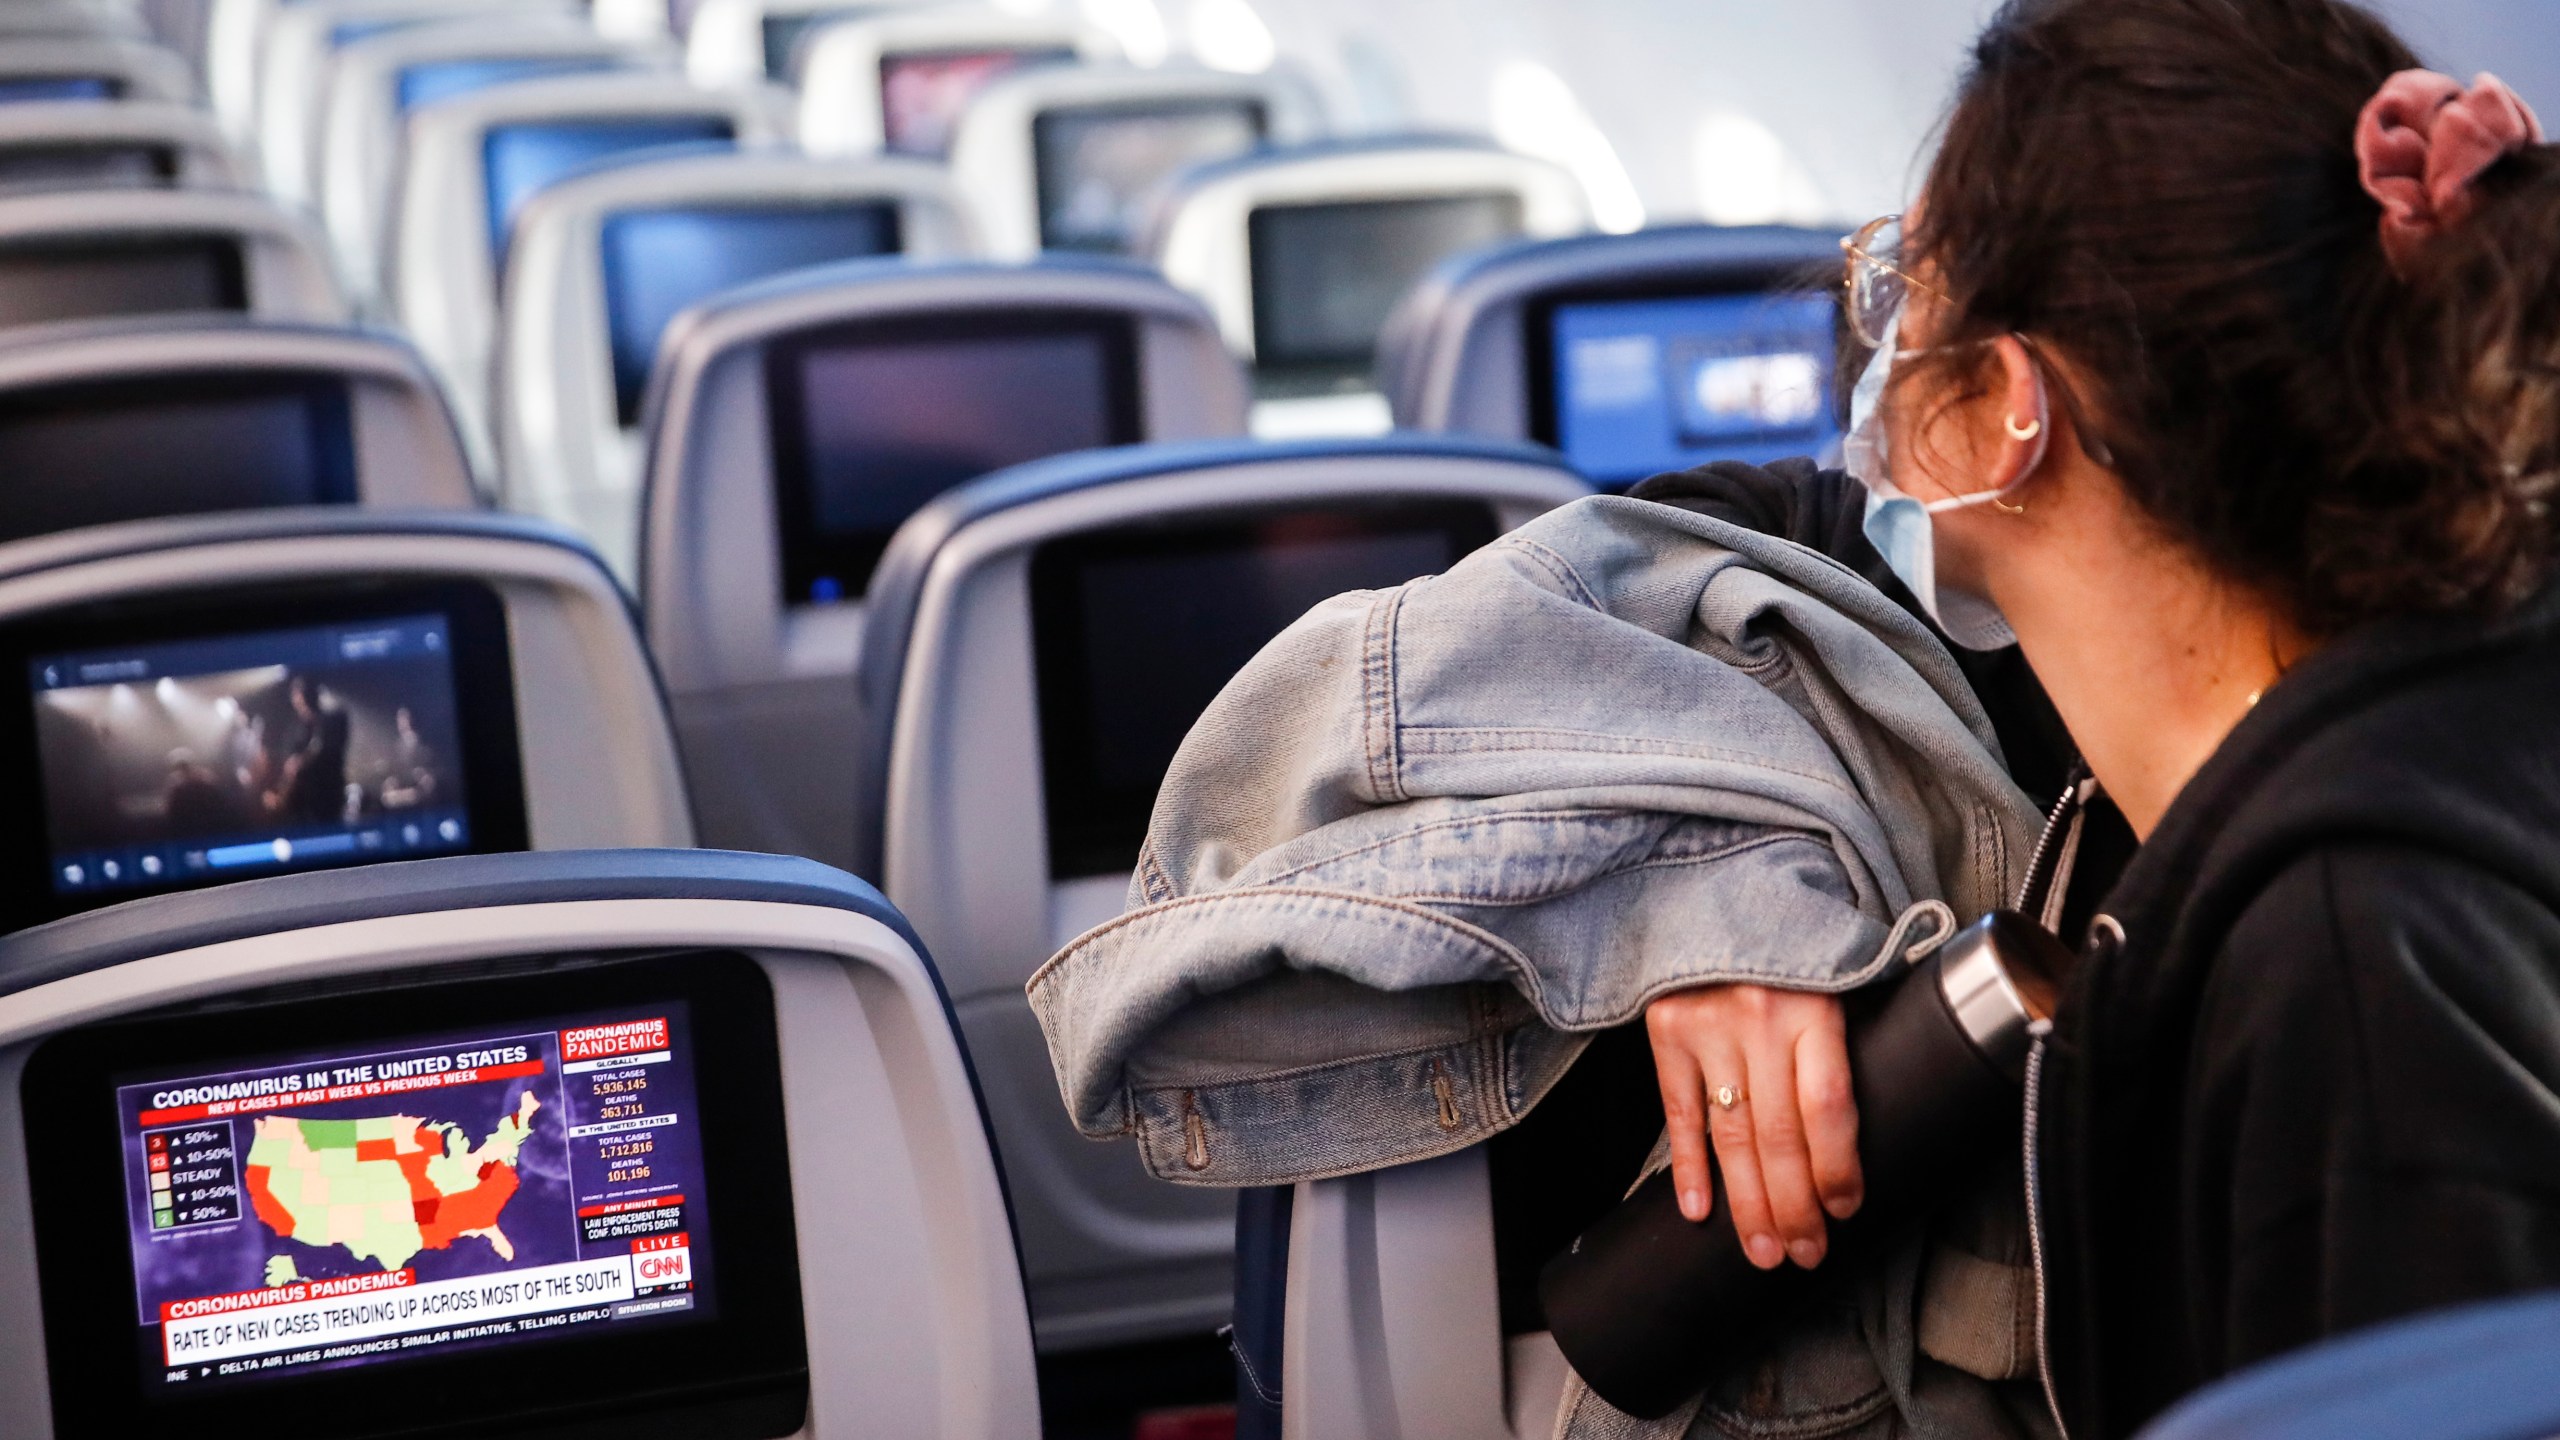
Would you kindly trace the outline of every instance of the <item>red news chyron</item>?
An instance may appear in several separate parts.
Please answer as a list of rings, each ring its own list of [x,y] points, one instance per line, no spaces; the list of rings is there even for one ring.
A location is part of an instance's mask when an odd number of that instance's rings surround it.
[[[325,1299],[408,1286],[416,1282],[414,1269],[395,1270],[334,1279],[300,1281],[280,1287],[164,1302],[161,1307],[162,1323],[317,1299]]]
[[[561,1032],[564,1060],[574,1062],[669,1049],[668,1020],[662,1017],[652,1019],[570,1029]]]

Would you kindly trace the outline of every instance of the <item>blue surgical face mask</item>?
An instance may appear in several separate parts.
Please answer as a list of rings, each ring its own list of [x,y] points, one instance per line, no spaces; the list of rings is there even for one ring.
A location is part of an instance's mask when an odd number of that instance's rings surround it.
[[[2008,491],[1982,492],[1925,504],[1899,489],[1892,480],[1883,405],[1895,361],[1899,352],[1897,318],[1853,390],[1849,434],[1844,445],[1844,466],[1868,491],[1863,530],[1893,572],[1911,590],[1923,609],[1955,644],[1971,650],[1994,650],[2016,644],[2015,634],[1988,598],[1939,584],[1934,543],[1934,516],[1997,501]],[[2045,395],[2038,381],[2039,451],[2020,473],[2022,482],[2042,461]]]

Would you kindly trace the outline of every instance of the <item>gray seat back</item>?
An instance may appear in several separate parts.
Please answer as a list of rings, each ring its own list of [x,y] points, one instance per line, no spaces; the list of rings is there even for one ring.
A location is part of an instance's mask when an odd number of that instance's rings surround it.
[[[242,190],[249,178],[208,114],[194,107],[160,102],[101,103],[67,99],[0,106],[0,196],[58,190],[122,188]]]
[[[554,518],[587,535],[626,578],[635,572],[642,451],[640,411],[658,341],[676,314],[727,290],[795,270],[866,256],[900,254],[926,261],[965,257],[976,251],[975,228],[943,170],[920,162],[823,160],[777,153],[708,155],[631,163],[562,182],[529,201],[517,224],[501,306],[497,420],[504,501],[510,508]]]
[[[1722,459],[1754,461],[1827,452],[1837,441],[1838,233],[1787,228],[1688,226],[1521,245],[1482,253],[1444,267],[1409,294],[1382,338],[1378,376],[1400,426],[1532,441],[1561,447],[1596,484],[1618,488],[1653,474]]]
[[[219,318],[38,326],[0,336],[0,461],[17,479],[1,533],[15,536],[162,515],[329,504],[405,510],[477,508],[478,496],[441,392],[413,349],[389,336]]]
[[[1176,743],[1232,672],[1306,608],[1340,591],[1391,585],[1444,567],[1501,532],[1587,492],[1549,457],[1527,448],[1398,436],[1282,447],[1231,443],[1111,451],[1024,467],[946,496],[903,529],[875,583],[862,675],[862,857],[935,945],[979,1066],[1017,1202],[1040,1344],[1061,1349],[1204,1333],[1225,1321],[1232,1296],[1233,1196],[1161,1184],[1122,1152],[1084,1140],[1068,1121],[1024,983],[1067,939],[1121,912],[1154,790]]]
[[[993,81],[963,111],[949,157],[953,174],[981,217],[993,256],[1025,260],[1047,249],[1127,254],[1135,249],[1156,197],[1181,170],[1197,164],[1228,160],[1266,146],[1293,146],[1317,139],[1327,127],[1313,88],[1285,69],[1247,76],[1204,68],[1088,64],[1032,67]]]
[[[1169,278],[1207,303],[1233,351],[1255,367],[1258,395],[1257,432],[1275,438],[1307,433],[1386,430],[1389,416],[1369,381],[1377,338],[1397,300],[1436,265],[1456,254],[1525,237],[1549,238],[1579,233],[1588,227],[1588,203],[1579,181],[1559,166],[1462,138],[1328,142],[1190,170],[1160,201],[1145,249]]]
[[[0,327],[125,315],[228,313],[285,322],[341,324],[349,314],[317,231],[305,221],[259,196],[200,190],[103,190],[0,197]]]
[[[0,545],[0,643],[27,695],[0,771],[21,813],[43,818],[7,838],[14,857],[0,881],[0,930],[148,892],[377,859],[465,852],[691,845],[692,830],[663,705],[626,604],[592,553],[549,526],[486,515],[304,510],[132,522]]]
[[[819,24],[798,45],[799,139],[815,155],[866,156],[883,152],[943,160],[969,96],[990,80],[1027,66],[1106,61],[1120,57],[1120,47],[1106,32],[1068,18],[1014,13],[983,4],[926,5]]]
[[[896,528],[939,490],[1010,462],[1095,445],[1240,435],[1244,421],[1244,382],[1198,305],[1137,266],[1057,258],[1028,267],[865,261],[728,294],[678,322],[662,345],[650,415],[640,592],[653,646],[673,695],[706,834],[718,844],[849,862],[855,858],[854,775],[865,754],[849,721],[863,636],[866,575]]]
[[[512,214],[496,212],[588,163],[608,163],[620,147],[660,147],[682,143],[730,143],[749,148],[779,145],[788,117],[781,97],[761,91],[708,92],[660,74],[609,74],[523,82],[442,100],[412,113],[383,277],[391,315],[408,330],[447,383],[474,454],[494,460],[491,371],[504,243]],[[493,140],[504,172],[492,175]]]
[[[802,860],[647,850],[433,859],[138,902],[0,941],[0,1391],[17,1436],[133,1433],[137,1415],[214,1432],[330,1386],[359,1396],[465,1373],[478,1383],[432,1387],[454,1435],[513,1420],[533,1395],[560,1426],[627,1424],[635,1386],[668,1433],[1017,1437],[1039,1430],[1035,1370],[1000,1176],[931,962],[901,917],[864,884]],[[333,1150],[326,1175],[434,1192],[406,1226],[330,1211],[311,1176]],[[78,1120],[29,1109],[49,1082]],[[297,1271],[333,1255],[353,1285]],[[425,1168],[414,1131],[458,1163]],[[322,1407],[304,1433],[350,1434]],[[379,1141],[345,1160],[344,1134]],[[359,1347],[333,1370],[309,1362]],[[76,1286],[114,1296],[85,1307]]]

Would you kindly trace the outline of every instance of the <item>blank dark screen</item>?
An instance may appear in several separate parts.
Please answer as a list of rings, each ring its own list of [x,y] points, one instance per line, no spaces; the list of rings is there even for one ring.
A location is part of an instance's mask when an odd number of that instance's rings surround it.
[[[668,115],[533,123],[496,127],[486,135],[483,153],[492,256],[503,257],[514,216],[540,190],[578,171],[633,153],[672,146],[730,143],[735,139],[734,127],[726,117],[707,115]]]
[[[1442,198],[1263,207],[1249,217],[1249,238],[1257,355],[1262,365],[1367,367],[1386,320],[1405,293],[1448,256],[1516,237],[1524,226],[1522,201],[1515,194],[1485,194]]]
[[[199,240],[57,247],[12,247],[0,250],[0,326],[127,315],[246,310],[247,300],[243,258],[238,243],[228,241]]]
[[[1444,570],[1495,535],[1491,511],[1473,502],[1374,503],[1191,525],[1160,525],[1054,543],[1034,556],[1033,598],[1052,876],[1059,879],[1125,872],[1134,865],[1158,788],[1181,743],[1217,694],[1255,654],[1317,604],[1345,592],[1389,587]]]
[[[1158,105],[1061,109],[1044,112],[1033,121],[1043,244],[1049,248],[1121,253],[1131,247],[1145,203],[1164,181],[1189,166],[1250,153],[1265,138],[1266,118],[1262,105],[1247,100],[1202,100]]]
[[[850,205],[755,208],[696,208],[620,212],[602,226],[602,262],[618,408],[625,426],[637,421],[660,338],[677,313],[718,292],[800,268],[898,252],[901,242],[900,215],[894,202],[870,202]]]
[[[10,503],[0,507],[0,539],[14,539],[127,520],[274,507],[354,502],[353,424],[345,382],[319,377],[286,376],[70,387],[13,397],[0,407],[0,474],[9,477]]]
[[[774,381],[777,481],[783,493],[786,598],[798,604],[859,595],[889,538],[911,515],[947,490],[1011,465],[1137,439],[1133,344],[1123,324],[986,324],[982,322],[951,336],[914,331],[809,345],[777,353]]]
[[[167,147],[133,144],[62,143],[0,147],[0,193],[21,193],[75,189],[143,189],[168,187],[175,181],[178,168],[177,155]]]

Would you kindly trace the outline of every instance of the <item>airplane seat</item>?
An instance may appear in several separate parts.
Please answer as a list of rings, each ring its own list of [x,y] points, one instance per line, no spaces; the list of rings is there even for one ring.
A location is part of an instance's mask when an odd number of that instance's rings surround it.
[[[0,939],[0,1402],[26,1440],[96,1440],[178,1429],[246,1434],[285,1412],[310,1440],[645,1434],[732,1440],[890,1435],[1002,1440],[1039,1433],[1035,1367],[1002,1179],[932,962],[904,920],[866,884],[806,861],[688,851],[616,850],[422,859],[135,901]]]
[[[1829,452],[1840,436],[1835,387],[1839,233],[1774,227],[1680,226],[1620,235],[1525,243],[1454,260],[1409,293],[1381,340],[1378,374],[1399,426],[1533,441],[1558,448],[1594,485],[1619,490],[1650,476],[1718,460],[1754,462]]]
[[[1125,1147],[1092,1144],[1070,1125],[1024,984],[1066,940],[1120,913],[1158,785],[1184,735],[1234,672],[1307,609],[1332,595],[1428,575],[1587,489],[1544,451],[1468,440],[1402,436],[1281,446],[1229,440],[1068,456],[1019,468],[943,496],[898,532],[874,582],[859,678],[857,857],[933,943],[978,1064],[1016,1200],[1039,1344],[1048,1353],[1207,1333],[1227,1321],[1233,1300],[1236,1202],[1233,1193],[1170,1185],[1149,1176]]]
[[[2321,1440],[2350,1435],[2376,1440],[2516,1440],[2560,1434],[2560,1383],[2549,1361],[2560,1349],[2560,1294],[2547,1293],[2450,1309],[2361,1331],[2243,1371],[2193,1395],[2141,1430],[2139,1440]]]
[[[993,81],[963,111],[950,151],[951,172],[982,218],[993,257],[1025,260],[1048,249],[1124,254],[1135,250],[1148,207],[1161,187],[1186,167],[1316,140],[1327,130],[1320,100],[1311,86],[1286,69],[1247,76],[1203,67],[1148,69],[1124,65],[1054,65],[1029,68]]]
[[[212,191],[91,190],[72,193],[24,194],[0,198],[0,328],[117,316],[231,314],[272,321],[330,325],[345,323],[349,313],[319,236],[309,224],[260,196]]]
[[[1108,62],[1122,57],[1118,44],[1105,30],[1063,18],[1016,14],[980,5],[959,4],[902,8],[860,18],[823,20],[794,41],[800,93],[799,138],[812,154],[855,157],[886,153],[936,160],[945,158],[967,103],[989,84],[1005,75],[1040,66]]]
[[[485,19],[505,23],[547,16],[583,20],[583,7],[575,0],[297,0],[277,14],[266,31],[262,50],[254,148],[269,192],[287,204],[316,209],[315,175],[327,97],[339,55],[349,44],[414,28]]]
[[[153,40],[156,32],[145,14],[123,6],[86,3],[82,0],[16,0],[0,10],[0,43],[46,36],[83,39],[106,38],[144,42]]]
[[[796,86],[802,42],[821,27],[838,21],[858,19],[937,0],[700,0],[684,30],[687,72],[695,83],[714,86],[767,81]]]
[[[189,105],[197,99],[196,81],[186,61],[175,53],[149,41],[98,34],[14,34],[0,28],[0,104],[46,101],[131,101]]]
[[[648,433],[639,590],[652,649],[668,682],[706,837],[720,847],[804,854],[853,869],[855,771],[863,756],[850,721],[870,576],[899,526],[942,491],[1018,462],[1104,446],[1243,434],[1245,383],[1198,304],[1134,264],[1058,257],[1028,266],[870,261],[802,273],[723,295],[676,322],[664,340],[643,424]]]
[[[37,327],[0,335],[0,469],[12,477],[10,505],[0,509],[0,541],[143,518],[240,510],[342,505],[381,509],[474,509],[479,501],[452,421],[433,379],[412,349],[394,337],[207,317],[190,321],[116,321]]]
[[[517,220],[502,295],[495,377],[502,499],[507,508],[548,516],[588,535],[626,580],[636,569],[643,402],[661,336],[677,314],[723,291],[795,270],[857,258],[894,255],[925,261],[964,257],[977,250],[974,225],[941,168],[907,160],[822,160],[794,154],[748,155],[725,153],[629,163],[561,182],[529,201]]]
[[[594,166],[676,146],[772,148],[786,139],[787,111],[778,93],[759,89],[708,92],[670,76],[641,73],[573,76],[502,85],[429,104],[411,113],[396,203],[385,240],[384,279],[391,315],[408,330],[449,385],[468,440],[488,473],[495,471],[491,376],[500,283],[513,222],[523,203],[547,185]]]
[[[0,544],[0,647],[28,697],[7,713],[0,781],[29,822],[1,839],[0,933],[140,896],[283,873],[443,854],[691,845],[694,838],[663,703],[627,605],[592,553],[565,533],[533,521],[466,512],[304,509],[138,520]]]
[[[369,313],[384,310],[382,254],[395,194],[408,114],[431,103],[512,83],[621,70],[669,73],[677,62],[672,47],[607,39],[578,14],[537,12],[504,18],[483,13],[468,20],[403,28],[351,41],[337,51],[326,82],[313,158],[312,195],[349,290]]]
[[[252,180],[209,115],[196,107],[154,102],[100,103],[72,99],[0,105],[0,196],[60,190],[155,189],[244,191]]]
[[[1171,280],[1207,302],[1234,352],[1254,366],[1258,398],[1256,433],[1274,439],[1306,434],[1382,432],[1390,427],[1389,411],[1370,384],[1379,334],[1401,296],[1452,255],[1528,236],[1550,238],[1581,233],[1588,227],[1588,203],[1580,183],[1559,166],[1467,139],[1393,138],[1321,143],[1194,168],[1159,197],[1143,248]]]

